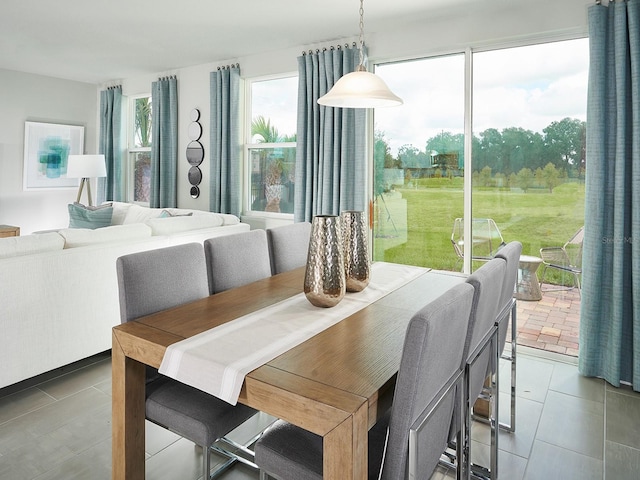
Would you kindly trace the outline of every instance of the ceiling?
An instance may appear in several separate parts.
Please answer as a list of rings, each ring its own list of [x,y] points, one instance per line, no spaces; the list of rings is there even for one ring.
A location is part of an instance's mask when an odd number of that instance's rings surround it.
[[[0,15],[0,68],[99,84],[104,82],[147,74],[155,74],[190,66],[222,61],[230,61],[247,56],[358,36],[358,0],[208,0],[2,0],[2,11]],[[471,9],[514,0],[365,0],[365,33],[400,28],[407,23],[451,15],[463,9],[468,13]]]

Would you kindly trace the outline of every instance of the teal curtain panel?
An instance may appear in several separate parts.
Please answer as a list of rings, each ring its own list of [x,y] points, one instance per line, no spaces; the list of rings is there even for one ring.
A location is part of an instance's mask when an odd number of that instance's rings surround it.
[[[107,176],[98,179],[97,204],[107,201],[126,201],[124,159],[124,150],[126,143],[124,138],[122,106],[122,90],[120,85],[100,92],[100,126],[99,153],[105,156]]]
[[[327,107],[317,104],[318,98],[326,94],[340,77],[355,70],[359,62],[359,49],[346,46],[305,53],[298,58],[299,86],[298,96],[296,161],[294,217],[295,221],[311,221],[314,216],[320,214],[336,215],[345,210],[365,210],[366,166],[366,109],[354,109]]]
[[[210,211],[215,212],[233,214],[240,217],[241,209],[241,179],[240,175],[241,159],[240,134],[240,69],[238,64],[222,67],[210,74],[210,140],[211,162],[210,195]]]
[[[623,382],[631,384],[636,391],[640,391],[640,0],[630,0],[589,7],[590,66],[587,111],[586,202],[585,234],[583,248],[583,285],[581,307],[579,368],[582,375],[600,377],[617,387]]]
[[[167,77],[152,83],[152,130],[151,163],[150,194],[150,207],[156,208],[177,207],[177,170],[178,148],[178,102],[177,81],[176,77]]]

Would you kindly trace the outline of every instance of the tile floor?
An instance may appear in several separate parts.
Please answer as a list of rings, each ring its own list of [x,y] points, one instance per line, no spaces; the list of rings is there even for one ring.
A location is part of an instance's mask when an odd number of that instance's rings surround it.
[[[517,409],[517,430],[515,434],[500,433],[500,479],[514,480],[595,479],[620,480],[640,478],[640,395],[629,390],[610,387],[601,380],[579,377],[573,357],[524,348],[520,349],[518,360]],[[76,370],[67,369],[63,375],[34,385],[0,390],[0,480],[110,479],[111,443],[111,397],[110,358],[104,355],[95,357]],[[191,443],[155,425],[147,424],[147,479],[199,479],[202,452]],[[481,424],[474,424],[472,454],[475,461],[484,462],[488,455],[488,428]],[[241,441],[272,419],[265,415],[232,433],[235,439]],[[241,465],[223,474],[222,480],[256,480],[258,474]],[[505,362],[501,367],[501,407],[508,406],[508,366]],[[431,479],[456,478],[449,472],[439,470]],[[507,409],[500,408],[506,419]]]

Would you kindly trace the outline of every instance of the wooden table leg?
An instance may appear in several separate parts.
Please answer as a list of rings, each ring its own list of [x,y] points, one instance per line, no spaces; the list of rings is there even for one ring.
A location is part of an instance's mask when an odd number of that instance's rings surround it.
[[[368,433],[368,409],[366,403],[353,415],[348,418],[325,436],[323,440],[323,479],[344,480],[350,479],[361,480],[367,480],[368,457],[367,453]]]
[[[130,358],[125,355],[118,341],[115,332],[112,336],[112,480],[145,480],[145,408],[144,377],[145,373],[144,364]]]

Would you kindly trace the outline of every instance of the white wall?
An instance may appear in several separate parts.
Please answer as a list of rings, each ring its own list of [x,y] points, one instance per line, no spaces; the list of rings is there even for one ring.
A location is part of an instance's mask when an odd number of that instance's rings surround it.
[[[68,215],[67,204],[75,201],[78,188],[41,191],[23,191],[23,170],[25,121],[80,125],[85,127],[84,149],[86,153],[97,153],[97,126],[98,90],[96,85],[70,81],[0,69],[0,224],[7,224],[21,227],[21,234],[27,234],[34,231],[68,226]]]

